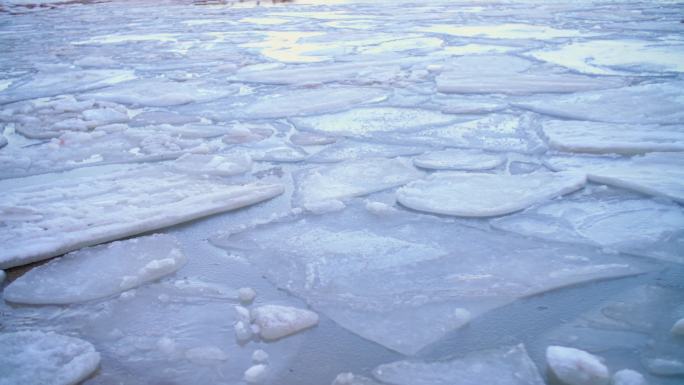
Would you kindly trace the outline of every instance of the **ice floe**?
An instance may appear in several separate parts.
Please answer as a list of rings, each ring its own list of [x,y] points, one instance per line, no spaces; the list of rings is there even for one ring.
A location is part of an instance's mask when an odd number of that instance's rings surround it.
[[[453,384],[466,385],[490,384],[495,385],[541,385],[545,383],[536,366],[527,353],[523,344],[515,346],[475,352],[454,360],[433,362],[411,361],[400,361],[381,365],[373,370],[373,376],[384,383],[395,385],[449,385]]]
[[[507,175],[468,173],[445,172],[433,174],[426,179],[410,183],[397,191],[397,201],[405,206],[416,210],[439,214],[470,217],[485,217],[503,215],[518,211],[533,205],[577,190],[583,187],[587,178],[581,173],[538,173],[518,175]]]
[[[245,153],[236,152],[232,154],[211,155],[203,154],[186,154],[172,162],[172,168],[190,174],[230,176],[242,174],[252,169],[252,160],[250,156]]]
[[[413,158],[414,165],[421,168],[439,170],[485,170],[495,168],[503,164],[506,160],[506,155],[485,153],[486,152],[475,150],[459,150],[451,149],[446,150],[431,152]]]
[[[167,235],[153,235],[79,250],[53,260],[31,270],[12,282],[4,291],[4,298],[9,301],[28,304],[65,304],[86,301],[105,297],[128,290],[168,275],[182,267],[186,260],[174,237]]]
[[[136,80],[120,84],[87,94],[87,97],[110,101],[135,106],[150,106],[154,107],[171,106],[186,104],[192,102],[205,102],[231,95],[237,93],[238,89],[234,87],[225,87],[214,89],[206,84],[194,82],[180,82],[153,80]]]
[[[317,314],[309,310],[277,305],[263,305],[252,309],[251,314],[254,324],[259,325],[260,335],[264,340],[276,340],[299,332],[317,325],[319,318]]]
[[[562,383],[568,385],[608,385],[610,381],[610,373],[607,367],[603,364],[599,358],[591,354],[581,350],[573,348],[560,346],[549,346],[546,351],[546,358],[549,368],[555,377]]]
[[[221,181],[205,179],[193,179],[187,174],[167,172],[155,167],[115,172],[99,176],[78,178],[5,191],[0,217],[4,225],[1,239],[4,247],[0,253],[0,266],[6,268],[44,259],[83,247],[113,240],[169,226],[202,217],[254,204],[281,194],[284,190],[281,185],[255,183],[242,185],[231,185]]]
[[[100,361],[100,355],[90,343],[80,339],[51,332],[33,331],[22,331],[18,332],[4,332],[0,334],[0,371],[3,375],[0,379],[0,384],[7,385],[17,384],[28,385],[43,385],[47,384],[62,385],[75,385],[84,380],[98,368]]]

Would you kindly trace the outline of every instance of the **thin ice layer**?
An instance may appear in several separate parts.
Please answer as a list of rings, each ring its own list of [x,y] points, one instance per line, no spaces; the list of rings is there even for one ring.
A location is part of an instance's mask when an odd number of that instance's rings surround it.
[[[396,210],[380,215],[370,212],[361,204],[350,204],[342,211],[261,226],[241,233],[211,239],[213,243],[250,260],[275,284],[305,299],[316,310],[324,313],[345,328],[363,337],[405,354],[413,354],[468,322],[468,313],[474,318],[489,310],[528,296],[565,286],[603,278],[629,275],[641,271],[644,267],[624,256],[602,253],[592,248],[533,240],[464,226],[451,219],[432,217]]]
[[[449,361],[428,362],[418,361],[400,361],[381,365],[373,370],[373,376],[386,384],[399,385],[479,385],[483,384],[494,385],[544,385],[545,383],[536,366],[527,353],[523,344],[515,346],[481,351],[468,354],[462,358]]]
[[[516,106],[551,116],[577,120],[635,124],[680,124],[684,122],[684,97],[682,93],[684,82],[673,81],[671,82],[646,84],[615,89],[578,93],[570,95],[547,96],[543,98],[533,98],[517,103]]]
[[[78,178],[5,191],[0,209],[0,222],[3,230],[0,234],[0,241],[3,245],[0,255],[0,267],[5,268],[25,264],[59,255],[79,248],[130,236],[257,203],[281,194],[284,188],[280,185],[262,184],[230,185],[217,180],[194,178],[186,174],[167,172],[157,166],[111,173],[107,175]]]
[[[12,302],[30,304],[64,304],[82,302],[105,297],[139,286],[175,272],[185,263],[186,259],[179,247],[177,240],[171,235],[152,235],[78,250],[34,268],[11,283],[4,291],[4,299]]]
[[[350,161],[328,166],[321,166],[303,171],[296,175],[296,183],[297,187],[295,199],[298,203],[303,204],[335,199],[344,199],[367,194],[402,185],[423,176],[421,172],[414,168],[407,160],[399,159],[368,158],[362,160]]]
[[[413,158],[414,165],[421,168],[439,170],[483,170],[495,168],[503,164],[506,160],[505,155],[487,153],[477,150],[463,150],[449,149],[445,150],[432,152],[418,156]]]
[[[97,369],[100,361],[100,354],[96,352],[92,344],[78,338],[70,337],[51,332],[31,331],[21,331],[12,333],[5,332],[0,334],[0,379],[0,385],[13,385],[17,384],[28,385],[74,385],[81,382]]]
[[[577,173],[541,173],[514,175],[445,172],[433,174],[428,178],[408,184],[397,191],[397,201],[405,206],[416,210],[439,214],[472,217],[487,217],[508,214],[528,207],[540,202],[572,192],[583,187],[586,181],[585,175]]]
[[[492,222],[493,226],[505,230],[531,236],[565,242],[587,243],[636,255],[645,256],[675,262],[684,263],[684,210],[676,204],[661,202],[612,189],[598,187],[584,193],[576,194],[525,211],[521,213],[497,219]]]
[[[684,132],[668,126],[651,125],[619,124],[580,121],[552,120],[543,123],[543,132],[552,147],[564,151],[587,153],[612,153],[628,155],[659,151],[684,151]]]

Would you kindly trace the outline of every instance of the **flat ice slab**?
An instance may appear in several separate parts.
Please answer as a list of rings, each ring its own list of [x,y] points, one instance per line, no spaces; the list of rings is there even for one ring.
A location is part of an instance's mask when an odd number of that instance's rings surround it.
[[[487,311],[518,299],[564,286],[603,278],[629,275],[644,270],[639,262],[622,255],[604,254],[594,248],[540,241],[481,230],[459,224],[453,218],[440,218],[397,210],[387,211],[381,215],[371,212],[360,202],[351,202],[344,210],[317,216],[304,215],[291,221],[268,224],[236,234],[210,239],[213,243],[249,260],[279,287],[303,298],[317,311],[323,312],[343,327],[363,337],[405,354],[413,354],[469,322],[477,322],[477,317]]]
[[[439,170],[462,170],[466,171],[485,170],[495,168],[503,164],[506,160],[506,156],[501,154],[492,154],[477,150],[463,150],[449,149],[427,153],[413,158],[414,165],[421,168]]]
[[[278,305],[263,305],[252,310],[251,314],[255,324],[259,326],[260,332],[260,336],[265,340],[276,340],[296,333],[308,328],[315,326],[318,322],[319,316],[310,310]]]
[[[485,217],[503,215],[518,211],[543,201],[575,191],[583,187],[586,181],[585,176],[579,173],[545,173],[510,175],[444,172],[434,174],[423,180],[413,182],[399,189],[396,194],[398,202],[405,206],[416,210],[439,214],[470,217]]]
[[[97,369],[100,361],[100,356],[91,344],[78,338],[70,337],[51,332],[31,331],[7,332],[0,333],[0,378],[0,385],[43,385],[47,384],[56,385],[74,385],[81,382]]]
[[[492,385],[541,385],[545,384],[535,364],[528,355],[524,346],[522,344],[515,346],[475,352],[455,360],[434,362],[412,361],[402,361],[381,365],[373,370],[373,376],[385,383],[396,385],[479,385],[483,384]]]
[[[613,153],[630,155],[661,151],[684,151],[684,132],[667,126],[649,125],[617,124],[580,121],[555,120],[544,122],[543,132],[551,146],[559,150],[583,153]]]
[[[30,304],[66,304],[86,301],[105,297],[122,292],[155,280],[177,271],[187,260],[181,251],[175,238],[168,235],[152,235],[83,249],[73,252],[32,269],[11,283],[3,292],[4,299],[12,302]]]
[[[122,238],[254,204],[281,194],[284,190],[281,185],[255,183],[242,185],[233,185],[217,180],[192,177],[186,174],[170,172],[158,167],[150,167],[111,173],[103,176],[84,177],[5,191],[0,209],[0,219],[5,225],[0,237],[3,247],[0,251],[0,267],[5,268],[25,264],[59,255],[79,248]]]

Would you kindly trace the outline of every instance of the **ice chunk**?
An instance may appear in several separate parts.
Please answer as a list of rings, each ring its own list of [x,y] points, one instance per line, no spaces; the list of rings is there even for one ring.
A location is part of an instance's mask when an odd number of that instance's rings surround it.
[[[546,351],[546,359],[550,370],[563,384],[572,385],[608,385],[610,380],[610,374],[607,368],[598,357],[584,351],[574,348],[558,346],[549,346]]]
[[[245,287],[238,290],[238,294],[239,298],[242,303],[251,303],[256,297],[256,292],[253,288]]]
[[[4,299],[13,302],[31,304],[65,304],[103,298],[161,278],[178,270],[185,263],[186,258],[178,247],[178,243],[174,237],[167,235],[152,235],[79,250],[35,268],[26,273],[11,283],[4,291]]]
[[[620,370],[613,374],[611,382],[611,385],[647,385],[647,382],[642,374],[633,370],[628,369]]]
[[[363,195],[401,185],[413,180],[420,178],[423,174],[417,170],[405,160],[397,159],[371,159],[351,161],[333,165],[316,167],[300,173],[296,176],[297,190],[295,200],[301,204],[308,204],[328,200],[343,199]]]
[[[251,315],[255,324],[259,326],[260,330],[260,336],[265,340],[276,340],[299,332],[314,326],[318,323],[319,318],[317,314],[309,310],[277,305],[263,305],[252,310]]]
[[[374,377],[385,383],[396,385],[478,385],[482,384],[495,385],[543,385],[544,381],[534,363],[528,355],[524,346],[521,344],[516,346],[482,351],[471,353],[462,358],[449,361],[430,362],[414,361],[400,361],[379,366],[373,372]]]
[[[264,350],[258,349],[253,352],[252,357],[252,362],[255,363],[267,363],[269,358],[269,355]]]
[[[414,131],[418,128],[437,125],[443,125],[455,122],[457,118],[440,112],[422,109],[408,108],[377,107],[373,108],[358,108],[339,113],[297,119],[293,121],[299,129],[303,129],[349,136],[366,136],[375,132],[389,132]]]
[[[58,181],[42,185],[13,189],[4,191],[2,212],[28,209],[34,213],[31,218],[21,221],[3,221],[4,226],[0,238],[3,247],[0,251],[0,268],[16,266],[52,257],[80,248],[154,230],[206,216],[239,208],[263,201],[281,194],[284,190],[281,185],[269,184],[230,185],[218,180],[194,178],[186,174],[167,172],[157,167],[142,168]]]
[[[672,358],[653,358],[644,360],[644,364],[649,372],[661,376],[679,376],[684,375],[684,362],[680,360]]]
[[[242,174],[252,169],[252,160],[250,156],[245,153],[236,152],[223,155],[189,154],[184,155],[177,159],[172,164],[172,168],[191,174],[229,176]]]
[[[675,335],[680,335],[680,336],[684,335],[684,318],[682,318],[675,322],[671,329],[671,333]],[[0,284],[2,282],[1,278],[0,280]]]
[[[343,201],[336,200],[324,200],[305,204],[304,207],[307,211],[318,215],[342,210],[346,207]]]
[[[540,173],[516,175],[507,175],[464,173],[445,173],[435,173],[425,180],[415,181],[397,190],[397,201],[403,205],[416,210],[448,215],[475,217],[484,217],[508,214],[528,207],[540,202],[578,190],[584,186],[586,179],[584,175],[570,172],[558,173]]]
[[[627,155],[658,151],[684,151],[684,133],[666,126],[646,125],[616,124],[579,121],[556,120],[544,122],[543,131],[551,146],[563,151],[590,153],[614,153]]]
[[[341,373],[336,376],[331,385],[381,385],[381,384],[368,377],[357,375],[353,375],[355,374],[348,372],[344,372],[346,373]]]
[[[587,177],[591,181],[631,190],[645,194],[667,198],[680,203],[684,203],[684,154],[678,153],[651,153],[644,156],[631,158],[631,161],[624,162],[608,163],[602,165],[590,166],[584,169],[587,173]]]
[[[195,363],[202,365],[213,365],[217,361],[224,361],[229,358],[227,354],[219,348],[215,346],[205,346],[197,347],[189,349],[185,352],[185,357],[189,360]]]
[[[665,72],[684,72],[684,46],[680,44],[665,44],[650,40],[592,40],[581,42],[575,42],[558,47],[530,52],[530,55],[538,59],[570,68],[584,73],[601,75],[638,74],[661,74]]]
[[[210,87],[206,84],[192,81],[188,82],[183,82],[163,81],[150,79],[148,80],[136,80],[124,83],[91,93],[86,95],[87,97],[130,105],[159,107],[180,105],[195,102],[205,102],[231,95],[237,93],[238,89],[234,87],[224,87],[215,89]]]
[[[31,331],[7,332],[0,333],[0,372],[2,376],[0,384],[7,385],[17,384],[28,385],[43,385],[47,384],[60,385],[75,385],[86,379],[92,373],[96,370],[100,362],[100,354],[96,352],[92,344],[78,338],[70,337],[51,332]]]
[[[362,87],[326,87],[326,88],[294,90],[261,99],[247,106],[242,113],[245,117],[254,119],[261,118],[277,118],[312,115],[345,110],[361,104],[376,102],[386,99],[387,95],[385,91],[378,88]]]
[[[492,225],[497,228],[526,235],[565,242],[576,242],[593,244],[613,250],[675,262],[684,263],[684,211],[680,206],[652,200],[603,187],[589,189],[586,193],[571,195],[559,201],[553,201],[517,214],[493,220]]]
[[[476,150],[457,150],[452,149],[440,151],[432,152],[413,158],[414,165],[421,168],[439,170],[484,170],[498,167],[506,161],[506,156],[499,154],[491,154]]]
[[[680,124],[684,122],[684,98],[681,91],[684,86],[684,82],[673,81],[665,83],[653,83],[608,90],[584,92],[571,95],[553,96],[532,99],[515,104],[516,106],[551,116],[570,119],[633,124]]]
[[[291,136],[290,139],[291,142],[296,145],[306,146],[317,145],[325,145],[334,143],[337,139],[334,137],[313,133],[303,132],[301,133],[296,133]]]
[[[252,384],[258,383],[262,382],[265,378],[267,374],[268,370],[268,366],[264,364],[258,364],[252,366],[245,371],[244,375],[244,379],[247,383]]]
[[[623,255],[603,254],[593,248],[539,241],[465,226],[450,218],[441,218],[395,210],[389,215],[378,215],[368,211],[363,203],[352,201],[345,210],[320,216],[309,215],[260,226],[240,233],[210,239],[213,243],[250,260],[277,286],[303,298],[316,310],[324,313],[343,327],[363,337],[405,354],[413,354],[468,322],[464,310],[468,311],[473,319],[488,311],[518,299],[564,286],[602,278],[629,275],[644,269],[640,262]]]

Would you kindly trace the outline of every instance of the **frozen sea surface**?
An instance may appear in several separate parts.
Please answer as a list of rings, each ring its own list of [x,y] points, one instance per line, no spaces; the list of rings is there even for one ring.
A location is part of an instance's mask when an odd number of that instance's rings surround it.
[[[177,384],[380,385],[554,384],[556,380],[622,384],[643,378],[650,385],[684,384],[684,208],[684,5],[677,1],[543,1],[201,0],[128,1],[0,0],[0,337],[0,385],[32,384],[147,385]]]

